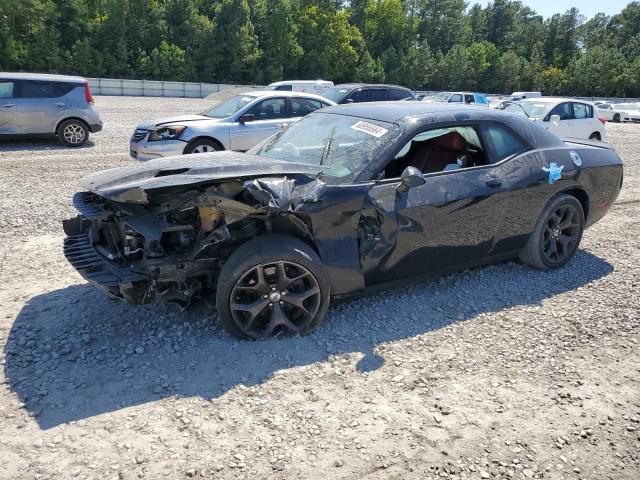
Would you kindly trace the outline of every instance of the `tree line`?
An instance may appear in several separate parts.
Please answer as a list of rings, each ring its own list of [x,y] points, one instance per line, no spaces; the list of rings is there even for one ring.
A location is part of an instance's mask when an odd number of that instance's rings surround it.
[[[588,20],[575,7],[546,19],[518,1],[496,0],[483,7],[477,4],[468,7],[466,0],[31,0],[0,0],[0,70],[50,72],[100,77],[157,79],[222,83],[247,83],[264,84],[283,79],[329,79],[337,82],[352,81],[398,83],[417,90],[471,90],[489,92],[509,92],[519,90],[540,90],[548,94],[640,97],[640,1],[630,2],[618,15],[599,14]]]

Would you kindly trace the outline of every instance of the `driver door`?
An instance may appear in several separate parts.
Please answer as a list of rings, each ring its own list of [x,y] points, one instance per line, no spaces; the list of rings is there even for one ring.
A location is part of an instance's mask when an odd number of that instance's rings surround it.
[[[443,171],[423,175],[424,184],[403,192],[398,190],[400,178],[377,181],[369,191],[363,215],[380,226],[368,224],[370,237],[361,243],[361,258],[367,286],[444,270],[454,270],[483,258],[491,251],[495,235],[501,219],[501,207],[496,193],[500,191],[501,184],[492,174],[494,168],[488,166],[484,168],[462,168]]]

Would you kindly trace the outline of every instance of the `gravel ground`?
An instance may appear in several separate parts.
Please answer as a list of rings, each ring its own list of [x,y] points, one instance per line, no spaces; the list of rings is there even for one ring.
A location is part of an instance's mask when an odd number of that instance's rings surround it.
[[[87,148],[72,150],[41,143],[0,144],[0,380],[0,478],[22,479],[75,478],[350,479],[640,479],[640,250],[640,125],[608,125],[608,138],[625,160],[625,187],[608,217],[587,231],[577,257],[563,270],[544,274],[512,262],[474,270],[334,306],[321,330],[308,337],[262,342],[239,342],[227,335],[215,321],[214,306],[204,303],[184,313],[167,305],[132,307],[108,300],[82,280],[62,257],[60,219],[74,213],[69,203],[79,176],[96,170],[128,163],[128,139],[137,122],[169,113],[201,111],[207,100],[97,97],[106,127]]]

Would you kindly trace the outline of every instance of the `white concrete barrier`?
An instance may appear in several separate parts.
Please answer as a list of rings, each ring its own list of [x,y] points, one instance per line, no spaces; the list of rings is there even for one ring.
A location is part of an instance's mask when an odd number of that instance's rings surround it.
[[[121,79],[95,78],[87,78],[89,84],[94,95],[135,96],[176,97],[203,98],[211,94],[230,89],[238,88],[238,85],[228,84],[218,84],[187,82],[179,82]]]

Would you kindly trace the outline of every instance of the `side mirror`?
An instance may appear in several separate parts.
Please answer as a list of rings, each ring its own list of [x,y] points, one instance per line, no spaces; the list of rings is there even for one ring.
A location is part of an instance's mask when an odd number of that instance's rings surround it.
[[[238,122],[241,124],[244,124],[248,122],[251,122],[255,120],[255,116],[252,114],[244,114],[239,118]]]
[[[404,169],[401,175],[401,182],[397,189],[398,192],[406,192],[411,188],[419,186],[424,184],[425,180],[421,171],[415,167],[409,166]]]
[[[561,120],[560,116],[558,115],[552,115],[550,118],[550,122],[555,125],[558,125]]]
[[[352,98],[347,98],[345,101],[345,103],[354,103],[354,99]]]

